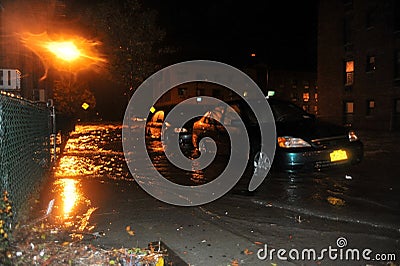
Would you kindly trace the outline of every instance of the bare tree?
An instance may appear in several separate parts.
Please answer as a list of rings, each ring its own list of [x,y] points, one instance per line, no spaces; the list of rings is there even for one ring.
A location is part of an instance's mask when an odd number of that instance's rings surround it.
[[[88,10],[85,17],[97,36],[101,38],[108,60],[109,71],[114,80],[124,85],[130,94],[150,75],[156,71],[160,67],[157,63],[157,58],[160,54],[161,49],[156,46],[161,43],[166,33],[157,24],[157,14],[155,11],[143,8],[138,0],[118,0],[116,1],[106,1],[100,2],[94,9],[93,7]]]
[[[69,116],[74,117],[82,110],[82,104],[87,103],[92,110],[96,104],[96,100],[93,94],[87,86],[87,84],[80,82],[73,78],[65,76],[62,76],[59,80],[55,81],[55,85],[53,91],[55,106],[64,114]]]

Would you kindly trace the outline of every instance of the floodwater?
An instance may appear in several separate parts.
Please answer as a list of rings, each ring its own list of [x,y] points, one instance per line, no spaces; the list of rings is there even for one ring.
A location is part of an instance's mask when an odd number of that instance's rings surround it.
[[[305,214],[331,219],[343,219],[347,221],[364,221],[374,225],[381,223],[388,227],[395,226],[399,218],[400,188],[396,175],[395,166],[382,157],[382,153],[377,155],[367,149],[367,156],[364,162],[360,165],[338,171],[312,173],[300,176],[290,176],[276,173],[270,174],[256,193],[249,193],[249,201],[256,202],[294,211]],[[98,206],[93,206],[92,199],[86,198],[81,181],[85,179],[98,179],[110,182],[117,182],[121,180],[129,182],[135,182],[126,164],[122,148],[122,126],[117,124],[84,124],[76,126],[76,130],[72,132],[56,169],[52,192],[55,196],[55,202],[53,210],[57,217],[56,222],[69,229],[78,238],[94,229],[89,220],[96,211]],[[147,147],[148,153],[155,168],[166,178],[173,182],[183,185],[195,186],[209,182],[217,176],[223,167],[223,163],[216,163],[216,167],[192,172],[183,171],[172,165],[164,154],[161,142],[157,140],[147,140]],[[187,157],[197,157],[196,151],[186,150]],[[234,190],[226,196],[235,196],[244,188]],[[386,163],[385,169],[378,168]],[[375,213],[380,213],[379,218]]]
[[[54,223],[61,226],[69,231],[72,237],[81,239],[88,234],[92,234],[94,227],[90,222],[91,215],[98,209],[98,206],[93,206],[92,201],[85,194],[82,184],[82,180],[86,178],[91,178],[132,181],[133,179],[126,166],[122,150],[121,139],[121,125],[77,125],[74,132],[71,133],[63,153],[62,153],[55,171],[51,194],[54,199],[54,204],[50,201],[47,212],[52,212],[52,217],[54,217]]]
[[[54,207],[49,206],[56,218],[54,222],[68,229],[73,233],[75,237],[81,238],[92,231],[94,226],[90,224],[90,217],[98,208],[98,206],[93,206],[91,199],[87,198],[82,187],[82,179],[97,179],[109,182],[116,182],[120,181],[135,182],[127,166],[122,149],[122,125],[114,124],[79,124],[71,134],[65,146],[64,151],[60,156],[58,165],[55,170],[54,179],[51,192],[55,200]],[[184,185],[200,185],[213,179],[216,175],[209,174],[207,179],[204,171],[186,172],[172,165],[164,155],[161,141],[149,139],[147,142],[147,148],[154,167],[166,178],[174,182]],[[189,151],[187,156],[196,156],[196,154]]]

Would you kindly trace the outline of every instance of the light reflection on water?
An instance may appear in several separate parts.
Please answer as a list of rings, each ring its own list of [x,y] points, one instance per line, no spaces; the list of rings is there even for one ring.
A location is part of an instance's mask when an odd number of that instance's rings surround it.
[[[73,179],[64,178],[58,180],[54,183],[56,186],[60,186],[61,190],[61,194],[63,205],[63,215],[64,219],[68,218],[74,206],[76,206],[78,200],[81,199],[82,195],[78,192],[77,187],[77,185],[78,181]]]
[[[59,178],[54,183],[53,193],[56,195],[56,218],[55,222],[71,232],[71,236],[74,238],[82,239],[83,235],[82,233],[91,231],[95,226],[90,225],[90,217],[97,208],[91,206],[91,202],[83,194],[81,188],[81,184],[79,180],[71,178]]]
[[[74,132],[71,133],[68,141],[65,146],[64,151],[55,170],[53,186],[52,192],[56,201],[54,209],[55,217],[55,223],[69,230],[72,237],[83,238],[83,234],[92,231],[94,226],[90,224],[90,218],[97,209],[83,193],[81,179],[84,178],[95,178],[100,176],[112,179],[128,179],[129,175],[124,166],[125,165],[124,158],[121,147],[121,126],[115,125],[77,125]]]
[[[93,124],[89,125],[82,124],[75,126],[75,130],[71,133],[55,170],[55,175],[56,180],[53,185],[53,192],[56,198],[55,211],[57,214],[58,223],[76,233],[93,229],[89,222],[90,217],[97,208],[85,196],[82,189],[82,178],[92,178],[135,181],[134,180],[126,164],[122,148],[122,125],[108,124]],[[160,141],[147,142],[149,156],[152,158],[154,167],[166,178],[176,183],[186,185],[200,185],[210,181],[206,179],[203,171],[187,172],[172,166],[164,154],[164,150]],[[146,172],[133,174],[146,176]],[[210,174],[206,176],[209,180],[212,175]]]
[[[63,152],[56,175],[61,176],[76,176],[103,177],[116,180],[133,180],[126,165],[124,155],[122,151],[122,125],[96,125],[77,125],[74,132],[72,132]]]

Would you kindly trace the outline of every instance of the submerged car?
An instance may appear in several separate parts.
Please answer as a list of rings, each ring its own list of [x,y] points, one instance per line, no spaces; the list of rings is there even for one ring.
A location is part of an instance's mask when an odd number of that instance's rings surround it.
[[[272,169],[288,172],[295,172],[305,170],[318,170],[335,166],[354,164],[361,162],[363,155],[363,144],[354,131],[350,128],[326,122],[321,121],[312,114],[307,113],[301,108],[290,102],[273,99],[269,99],[268,102],[274,117],[276,130],[276,147],[274,159],[272,165]],[[234,123],[224,124],[224,120],[217,121],[216,117],[229,117],[229,113],[233,110],[238,113],[246,127],[250,142],[250,156],[249,165],[256,164],[258,159],[257,153],[260,149],[260,132],[256,117],[245,101],[239,100],[228,103],[232,109],[222,106],[218,106],[204,114],[204,116],[193,124],[192,141],[194,146],[198,149],[201,138],[210,137],[216,142],[218,148],[218,152],[222,152],[230,151],[229,144],[229,137],[225,127],[234,127]]]
[[[174,123],[166,121],[165,119],[167,111],[161,110],[155,112],[153,116],[147,121],[146,126],[146,136],[151,139],[156,140],[160,140],[167,144],[170,137],[174,134],[179,135],[179,143],[181,146],[188,145],[192,145],[192,133],[193,123],[198,119],[192,119],[185,123],[186,124],[182,127],[175,126]]]

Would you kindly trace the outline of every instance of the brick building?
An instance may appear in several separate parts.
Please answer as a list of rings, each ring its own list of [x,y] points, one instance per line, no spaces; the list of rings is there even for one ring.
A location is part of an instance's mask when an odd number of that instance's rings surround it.
[[[400,128],[400,2],[395,0],[345,0],[341,1],[335,0],[325,0],[319,1],[318,44],[318,63],[319,111],[320,117],[359,128],[366,129],[394,130]]]

